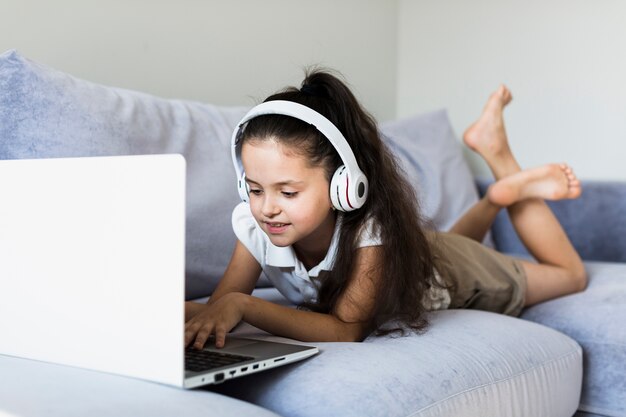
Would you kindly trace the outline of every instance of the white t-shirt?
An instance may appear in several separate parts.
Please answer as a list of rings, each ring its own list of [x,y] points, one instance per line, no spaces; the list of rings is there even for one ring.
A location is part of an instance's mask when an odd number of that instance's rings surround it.
[[[342,214],[338,214],[334,232],[331,241],[329,249],[324,259],[317,265],[308,271],[304,265],[297,257],[293,247],[278,247],[272,244],[267,236],[258,225],[250,210],[249,204],[241,203],[233,209],[232,220],[233,229],[238,239],[250,252],[261,266],[264,273],[275,288],[291,302],[297,305],[307,302],[316,303],[318,294],[318,278],[321,271],[329,271],[333,268],[340,230]],[[450,297],[447,290],[433,289],[427,298],[426,303],[429,310],[446,309],[450,302]],[[367,222],[357,243],[357,247],[380,246],[381,242],[379,234],[374,230],[373,222]],[[438,280],[441,278],[436,274]]]

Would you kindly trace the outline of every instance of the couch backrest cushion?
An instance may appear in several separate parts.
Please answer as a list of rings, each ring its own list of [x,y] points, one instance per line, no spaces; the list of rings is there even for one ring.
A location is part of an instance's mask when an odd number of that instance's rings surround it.
[[[387,141],[398,157],[410,182],[414,185],[424,213],[438,230],[448,230],[462,214],[478,200],[478,193],[468,164],[463,155],[462,147],[453,130],[446,110],[439,110],[381,124],[381,130]]]
[[[227,265],[235,240],[231,225],[231,211],[239,201],[235,185],[235,176],[230,157],[230,136],[235,125],[247,111],[248,107],[221,107],[197,102],[165,99],[133,91],[109,87],[86,81],[26,59],[14,50],[0,55],[0,159],[11,159],[170,153],[180,153],[187,159],[186,298],[199,298],[210,294]],[[458,141],[454,135],[445,111],[441,110],[382,125],[380,129],[400,160],[410,181],[414,184],[422,202],[423,214],[432,219],[437,228],[447,230],[463,211],[477,200],[477,193]]]

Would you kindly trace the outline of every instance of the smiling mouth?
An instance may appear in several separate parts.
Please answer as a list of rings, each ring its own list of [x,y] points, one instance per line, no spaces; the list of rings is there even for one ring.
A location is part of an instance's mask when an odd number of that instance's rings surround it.
[[[279,234],[286,230],[287,226],[291,225],[288,223],[268,222],[264,222],[267,228],[267,231],[272,234]]]

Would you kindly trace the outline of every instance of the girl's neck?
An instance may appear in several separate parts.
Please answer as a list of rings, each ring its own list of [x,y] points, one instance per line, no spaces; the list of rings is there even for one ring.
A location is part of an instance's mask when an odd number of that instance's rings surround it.
[[[304,265],[307,271],[319,264],[327,255],[333,236],[337,219],[337,215],[334,211],[332,215],[328,216],[323,224],[319,226],[316,232],[293,244],[294,250],[298,258]]]

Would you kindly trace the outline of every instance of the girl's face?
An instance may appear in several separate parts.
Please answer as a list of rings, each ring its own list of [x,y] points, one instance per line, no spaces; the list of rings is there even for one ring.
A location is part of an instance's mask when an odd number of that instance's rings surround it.
[[[242,161],[250,191],[250,205],[253,216],[274,245],[281,247],[292,245],[298,250],[313,252],[326,252],[334,231],[335,217],[332,209],[329,192],[329,186],[324,167],[311,167],[305,156],[274,140],[253,141],[242,144]]]

